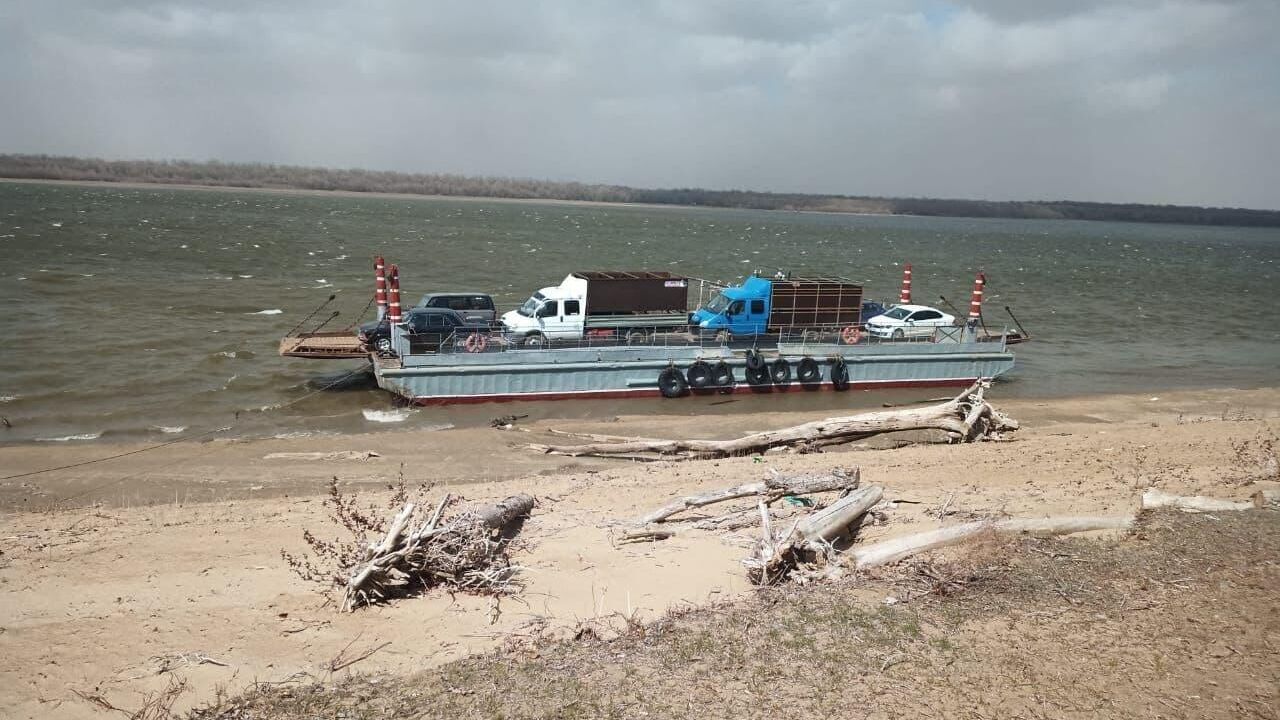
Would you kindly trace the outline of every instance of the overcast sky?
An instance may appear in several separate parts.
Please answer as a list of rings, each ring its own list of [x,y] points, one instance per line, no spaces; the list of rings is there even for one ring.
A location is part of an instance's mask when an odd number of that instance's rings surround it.
[[[1160,1],[1043,0],[891,1],[618,0],[331,2],[327,0],[234,0],[173,2],[133,0],[0,0],[0,151],[138,158],[190,158],[545,178],[651,187],[687,186],[894,196],[1130,201],[1280,208],[1280,0]]]

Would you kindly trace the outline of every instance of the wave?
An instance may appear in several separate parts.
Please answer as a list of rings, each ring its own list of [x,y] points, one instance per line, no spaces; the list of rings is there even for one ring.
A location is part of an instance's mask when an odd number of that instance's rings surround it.
[[[149,426],[153,429],[165,434],[175,434],[184,432],[187,428],[187,426]]]
[[[387,423],[396,423],[406,421],[414,411],[408,409],[388,410],[377,410],[363,409],[362,413],[365,419],[372,422]]]
[[[61,442],[97,440],[103,433],[98,432],[96,433],[89,433],[63,436],[59,437],[35,438],[35,442]]]
[[[14,395],[6,395],[4,396],[0,396],[0,404],[8,403],[16,400],[18,396]]]
[[[283,313],[283,310],[279,309],[266,309],[255,312],[245,313],[252,315],[278,315]]]

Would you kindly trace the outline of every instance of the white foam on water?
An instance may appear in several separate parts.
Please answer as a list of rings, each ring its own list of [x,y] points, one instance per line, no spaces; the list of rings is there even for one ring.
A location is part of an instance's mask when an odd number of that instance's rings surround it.
[[[42,438],[36,438],[36,442],[56,442],[79,441],[85,441],[98,439],[102,433],[92,433],[71,435],[58,437]]]
[[[241,274],[243,275],[238,275],[239,278],[245,279],[249,279],[254,277],[253,275],[249,275]]]
[[[157,430],[162,433],[169,434],[175,434],[184,432],[187,428],[186,426],[151,426],[151,429]]]
[[[17,395],[6,395],[4,396],[0,396],[0,403],[6,403],[11,402],[17,399]]]
[[[405,421],[410,417],[413,411],[409,409],[385,410],[379,410],[363,409],[362,413],[365,419],[372,422],[387,423],[396,423]]]
[[[62,227],[63,223],[61,222],[53,222],[52,221],[51,226],[55,228],[59,228]]]
[[[275,315],[282,314],[283,311],[280,309],[265,309],[257,312],[245,313],[252,315]]]

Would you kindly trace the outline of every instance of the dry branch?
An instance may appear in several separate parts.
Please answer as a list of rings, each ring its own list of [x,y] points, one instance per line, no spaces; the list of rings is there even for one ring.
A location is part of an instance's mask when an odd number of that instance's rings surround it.
[[[915,408],[901,408],[825,419],[781,429],[755,433],[729,440],[680,439],[676,440],[611,436],[586,436],[600,441],[578,445],[555,445],[533,444],[530,448],[544,453],[574,456],[624,457],[632,459],[666,459],[681,460],[745,455],[783,446],[819,446],[853,441],[884,433],[914,430],[943,430],[951,438],[963,442],[996,437],[1003,431],[1017,429],[1017,422],[994,409],[983,397],[988,384],[980,381],[949,401],[937,405]]]
[[[770,503],[785,496],[851,489],[857,488],[860,481],[859,469],[855,468],[837,469],[826,475],[808,476],[782,476],[773,471],[771,477],[759,482],[744,484],[702,494],[682,497],[636,520],[634,524],[641,525],[662,522],[683,511],[739,498],[758,496]]]

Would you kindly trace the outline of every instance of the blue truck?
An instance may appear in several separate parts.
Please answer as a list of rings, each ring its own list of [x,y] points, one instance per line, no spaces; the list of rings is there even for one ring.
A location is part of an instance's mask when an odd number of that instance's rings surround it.
[[[798,330],[842,330],[860,328],[866,318],[882,313],[885,309],[880,304],[871,302],[864,303],[862,287],[843,278],[825,277],[793,277],[781,276],[770,278],[752,275],[740,285],[724,289],[691,315],[690,324],[706,335],[713,335],[721,340],[758,337]]]

